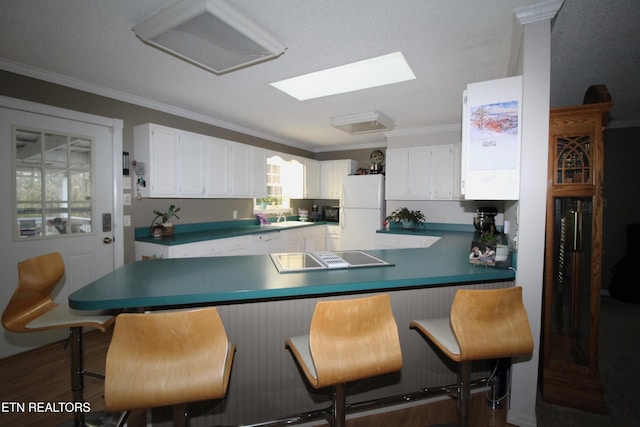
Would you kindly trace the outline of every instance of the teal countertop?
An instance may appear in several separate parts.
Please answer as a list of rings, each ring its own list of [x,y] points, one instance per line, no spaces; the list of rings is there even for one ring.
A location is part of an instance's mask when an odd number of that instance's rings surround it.
[[[365,252],[394,264],[393,266],[331,270],[320,270],[298,273],[279,274],[270,257],[265,255],[168,259],[141,261],[127,264],[71,294],[69,300],[70,308],[82,310],[113,309],[178,305],[239,303],[269,299],[290,299],[313,296],[397,290],[406,288],[436,286],[465,283],[514,280],[515,275],[513,271],[473,265],[467,261],[473,232],[452,230],[446,227],[442,230],[426,230],[425,235],[442,235],[439,240],[429,248],[374,250]]]
[[[305,225],[282,228],[266,228],[261,226],[256,219],[243,219],[241,220],[225,221],[204,223],[186,224],[176,224],[175,229],[174,236],[170,237],[156,238],[152,237],[150,233],[149,227],[139,227],[135,229],[135,241],[141,242],[152,243],[167,246],[171,246],[224,238],[237,237],[245,235],[252,235],[262,233],[270,233],[281,231],[285,229],[292,229],[317,225],[323,225],[328,223],[322,222],[316,222],[311,225]],[[297,219],[297,217],[288,217],[289,222]]]

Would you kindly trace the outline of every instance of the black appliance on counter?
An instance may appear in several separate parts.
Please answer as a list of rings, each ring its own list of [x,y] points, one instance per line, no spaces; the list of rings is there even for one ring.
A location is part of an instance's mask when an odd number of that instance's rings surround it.
[[[497,233],[495,225],[495,217],[498,213],[497,208],[489,207],[480,207],[477,211],[477,216],[473,220],[474,226],[477,232],[481,234],[488,233]]]
[[[329,222],[339,222],[339,210],[340,210],[339,206],[323,206],[322,213],[323,213],[324,221]]]

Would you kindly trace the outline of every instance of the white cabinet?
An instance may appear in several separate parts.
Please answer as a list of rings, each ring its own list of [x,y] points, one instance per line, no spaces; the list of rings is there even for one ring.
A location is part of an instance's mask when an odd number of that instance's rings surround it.
[[[153,124],[146,124],[134,127],[134,157],[138,165],[135,169],[136,175],[144,181],[146,185],[138,185],[138,190],[143,197],[182,197],[186,198],[215,197],[228,197],[257,198],[266,196],[266,150],[251,146]]]
[[[229,163],[230,159],[230,142],[215,138],[207,138],[205,142],[204,157],[204,163],[206,164],[205,173],[205,196],[210,197],[224,197],[229,195],[230,191],[229,187],[230,177]]]
[[[341,199],[343,177],[355,173],[357,166],[357,162],[350,159],[343,159],[339,160],[320,161],[320,197],[326,199]]]
[[[252,244],[252,254],[256,255],[263,254],[286,252],[284,240],[281,232],[272,232],[270,233],[264,233],[253,235],[251,236]]]
[[[388,148],[386,154],[386,165],[385,196],[387,200],[449,200],[454,199],[454,183],[458,182],[456,177],[459,173],[455,160],[459,150],[455,150],[454,144],[401,148]]]
[[[309,159],[304,159],[304,185],[303,194],[304,198],[311,199],[320,197],[320,162],[315,160]]]
[[[431,246],[440,239],[440,237],[434,236],[418,236],[401,234],[385,233],[376,233],[376,244],[378,249],[387,249],[410,248],[425,248]]]
[[[175,258],[198,257],[206,257],[236,255],[250,255],[252,252],[252,245],[251,236],[241,236],[237,237],[232,237],[170,246],[145,242],[135,242],[135,252],[136,260],[141,260],[145,257],[156,258]]]
[[[204,165],[205,137],[199,135],[187,133],[179,133],[179,154],[178,161],[179,181],[177,195],[185,197],[202,197],[205,193],[205,187],[204,182],[205,174]]]
[[[173,196],[177,193],[178,185],[178,164],[176,160],[179,152],[178,131],[173,129],[151,125],[143,125],[134,128],[134,142],[135,158],[138,163],[135,168],[137,174],[145,179],[145,185],[138,188],[143,197],[164,197]]]
[[[326,240],[326,251],[337,251],[342,250],[341,239],[342,235],[342,231],[339,225],[327,225]]]
[[[313,225],[304,227],[274,231],[234,237],[224,238],[170,246],[146,242],[135,242],[135,250],[136,260],[141,260],[145,257],[158,258],[212,257],[217,256],[248,255],[267,254],[285,252],[305,252],[324,251],[326,247],[326,227],[322,225]]]
[[[295,229],[283,230],[281,233],[284,239],[284,252],[317,252],[326,250],[326,226],[309,226]]]
[[[522,121],[522,75],[506,78],[469,84],[463,95],[462,134],[462,170],[461,191],[466,199],[477,200],[519,200]]]

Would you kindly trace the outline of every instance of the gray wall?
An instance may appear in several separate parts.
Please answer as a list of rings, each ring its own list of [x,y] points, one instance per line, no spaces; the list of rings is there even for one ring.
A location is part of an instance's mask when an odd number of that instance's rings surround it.
[[[155,123],[167,126],[222,138],[251,145],[309,158],[315,158],[314,153],[293,147],[214,126],[174,115],[55,84],[0,70],[0,95],[26,100],[68,109],[123,120],[123,150],[129,152],[131,161],[136,158],[133,148],[133,127],[145,123]],[[149,226],[154,217],[153,210],[166,208],[173,203],[181,207],[179,223],[190,223],[231,220],[235,209],[238,213],[238,218],[249,218],[253,216],[251,199],[147,199],[137,200],[132,196],[132,205],[124,207],[124,214],[132,216],[132,227],[124,228],[124,259],[126,263],[134,261],[134,228]],[[371,149],[334,153],[324,156],[330,158],[350,158],[342,156],[349,155],[365,160],[368,167],[368,157]],[[309,201],[296,201],[294,207],[309,207],[315,202]]]
[[[602,288],[607,289],[611,276],[611,269],[620,259],[624,255],[626,247],[626,239],[625,228],[628,223],[640,223],[640,212],[638,208],[640,197],[640,186],[638,182],[638,159],[640,159],[640,127],[626,128],[607,129],[605,133],[604,185],[605,189],[605,201],[603,230],[604,238],[603,245],[604,249],[602,269]]]

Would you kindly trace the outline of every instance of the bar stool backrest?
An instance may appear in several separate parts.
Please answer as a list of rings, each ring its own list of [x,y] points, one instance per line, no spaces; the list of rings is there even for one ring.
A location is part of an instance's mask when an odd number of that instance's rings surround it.
[[[105,406],[108,411],[118,411],[159,407],[224,397],[227,389],[235,346],[229,343],[222,321],[215,306],[201,309],[121,314],[117,316],[112,339],[107,354],[105,376]]]
[[[51,297],[52,292],[63,276],[65,271],[64,262],[60,253],[55,252],[28,259],[18,263],[19,280],[17,288],[2,315],[2,324],[8,330],[15,332],[29,332],[35,330],[26,327],[30,322],[57,306]],[[56,329],[60,326],[53,326],[39,329]]]
[[[402,367],[402,357],[397,326],[392,310],[388,294],[349,300],[331,301],[322,301],[317,303],[311,322],[309,338],[310,348],[317,374],[318,383],[314,387],[319,388],[329,385],[342,384],[352,381],[397,371]]]
[[[532,353],[534,345],[527,314],[523,304],[521,287],[509,287],[502,289],[480,290],[458,290],[452,304],[450,319],[452,328],[457,339],[460,349],[460,357],[458,361],[480,360],[516,356]]]

